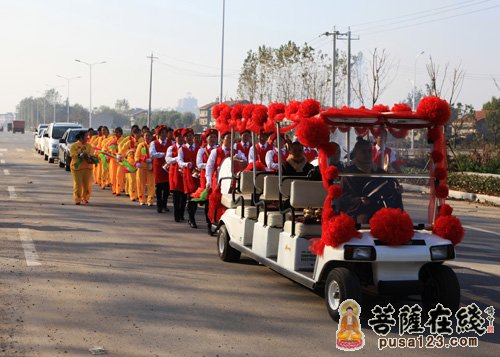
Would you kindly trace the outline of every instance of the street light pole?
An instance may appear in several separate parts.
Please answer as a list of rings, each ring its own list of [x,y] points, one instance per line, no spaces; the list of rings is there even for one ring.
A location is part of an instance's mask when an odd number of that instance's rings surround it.
[[[415,57],[414,66],[414,78],[413,82],[412,101],[412,111],[415,111],[416,107],[416,76],[417,62],[418,58],[426,51],[422,51]],[[411,148],[413,151],[414,147],[414,131],[412,128],[411,133]]]
[[[158,59],[158,57],[154,57],[153,53],[152,51],[151,56],[147,57],[148,58],[151,60],[150,67],[150,79],[149,98],[149,102],[148,111],[147,124],[148,128],[151,128],[151,117],[152,111],[151,107],[152,99],[152,84],[153,74],[152,76],[153,70],[153,61],[156,59]]]
[[[224,63],[224,42],[225,22],[225,0],[223,0],[222,17],[222,35],[221,56],[221,65],[220,86],[220,94],[219,103],[223,103],[223,83]]]
[[[90,63],[77,59],[74,60],[88,66],[89,67],[90,91],[89,110],[89,128],[92,127],[92,110],[93,112],[92,105],[92,66],[106,63],[108,62],[104,61],[94,63]]]
[[[55,75],[58,77],[63,79],[67,81],[67,98],[66,102],[67,110],[67,122],[69,122],[70,110],[69,104],[70,86],[70,82],[71,80],[81,78],[80,76],[72,77],[66,77],[59,75]]]

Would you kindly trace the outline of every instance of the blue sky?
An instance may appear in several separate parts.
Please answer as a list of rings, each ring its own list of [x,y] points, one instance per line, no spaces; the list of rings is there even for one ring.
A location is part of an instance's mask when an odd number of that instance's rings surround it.
[[[146,58],[152,51],[160,58],[154,68],[153,108],[175,107],[177,100],[189,92],[198,98],[200,105],[213,100],[219,93],[222,0],[121,0],[65,0],[0,0],[0,43],[2,47],[0,63],[0,112],[13,111],[20,98],[33,96],[53,85],[65,96],[67,83],[55,75],[83,77],[71,82],[71,100],[88,107],[89,87],[88,68],[74,61],[75,57],[90,62],[107,61],[108,63],[95,67],[93,73],[93,104],[113,106],[116,99],[127,98],[133,107],[146,107],[148,99],[149,62]],[[411,87],[415,57],[422,51],[426,52],[417,60],[417,85],[422,87],[427,79],[425,65],[430,54],[442,67],[449,61],[451,68],[461,63],[467,74],[459,100],[477,107],[499,93],[492,80],[492,75],[500,82],[500,47],[497,42],[500,31],[500,0],[420,1],[252,0],[226,0],[226,16],[225,97],[235,97],[239,70],[247,51],[260,45],[277,46],[291,40],[301,44],[306,41],[328,53],[332,50],[329,40],[316,37],[321,33],[332,30],[334,25],[343,32],[350,26],[354,34],[359,34],[361,40],[353,42],[353,52],[362,51],[367,53],[375,48],[385,48],[399,64],[396,78],[379,102],[391,104],[405,98]],[[340,42],[339,49],[345,49],[345,42]]]

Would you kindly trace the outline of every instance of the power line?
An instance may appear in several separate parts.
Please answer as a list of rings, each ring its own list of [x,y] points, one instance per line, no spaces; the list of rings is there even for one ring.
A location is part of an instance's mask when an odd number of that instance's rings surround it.
[[[411,17],[421,14],[434,12],[438,10],[446,9],[451,8],[452,11],[456,7],[460,7],[466,4],[471,4],[466,6],[476,5],[482,3],[486,1],[492,1],[490,0],[468,0],[464,1],[435,8],[409,13],[397,16],[386,18],[370,21],[353,25],[351,27],[363,27],[367,25],[379,23],[384,23],[388,21]],[[432,15],[426,15],[431,17]],[[361,29],[357,30],[361,32]]]
[[[451,11],[459,10],[459,9],[478,5],[482,3],[489,2],[492,0],[484,0],[477,3],[464,5],[462,6],[458,6],[452,9],[447,9],[435,12],[435,13],[418,16],[408,20],[409,19],[401,19],[401,18],[396,21],[389,22],[379,25],[370,26],[362,29],[358,30],[358,32],[369,32],[370,30],[383,28],[394,25],[402,23],[406,23],[410,21],[413,21],[418,20],[423,18],[427,18],[430,16],[435,16],[444,13],[448,13]]]
[[[364,34],[364,36],[370,36],[375,34],[389,31],[393,31],[407,28],[421,25],[436,22],[445,20],[461,16],[468,15],[475,13],[484,11],[499,7],[500,5],[496,5],[480,9],[473,11],[471,11],[464,13],[453,15],[448,16],[440,18],[407,25],[375,31],[367,32],[369,33]]]

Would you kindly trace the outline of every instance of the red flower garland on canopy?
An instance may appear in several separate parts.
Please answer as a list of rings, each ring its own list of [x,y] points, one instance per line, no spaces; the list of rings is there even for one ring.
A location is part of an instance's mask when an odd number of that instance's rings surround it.
[[[414,230],[412,221],[407,212],[405,212],[398,208],[382,208],[373,215],[369,222],[372,236],[389,245],[401,245],[410,241],[414,235]]]
[[[439,167],[435,169],[435,175],[436,179],[441,180],[439,181],[446,179],[447,177],[447,170],[441,167]]]
[[[448,197],[449,193],[449,189],[447,185],[445,184],[439,184],[435,191],[436,197],[444,199],[444,198]]]
[[[289,102],[285,109],[285,117],[289,120],[293,121],[297,121],[299,118],[297,117],[297,113],[299,109],[301,103],[299,101],[295,101],[293,100]]]
[[[283,103],[276,102],[274,103],[269,104],[268,110],[268,114],[269,120],[274,121],[282,121],[285,116],[286,105]]]
[[[303,119],[305,118],[309,118],[315,116],[320,113],[321,106],[319,101],[317,101],[313,99],[307,99],[301,103],[298,110],[297,114],[299,118]]]
[[[449,120],[451,116],[451,111],[448,102],[442,99],[435,96],[426,96],[420,101],[416,111],[418,115],[421,115],[427,118],[435,125],[445,125]]]
[[[261,104],[255,104],[253,110],[252,109],[252,114],[250,118],[247,123],[247,129],[257,134],[258,134],[264,129],[264,125],[268,118],[267,114],[268,110],[266,106]]]
[[[306,119],[302,119],[296,129],[295,134],[299,140],[302,144],[308,147],[316,148],[320,148],[325,145],[329,144],[329,130],[328,126],[322,118],[316,117]]]
[[[404,103],[395,103],[392,108],[392,112],[412,112],[412,110],[410,106],[408,104]]]
[[[443,155],[442,153],[435,150],[430,153],[431,157],[434,163],[438,163],[442,161],[443,159]]]
[[[374,111],[379,112],[389,112],[390,110],[389,106],[381,104],[378,104],[372,107],[373,112]]]

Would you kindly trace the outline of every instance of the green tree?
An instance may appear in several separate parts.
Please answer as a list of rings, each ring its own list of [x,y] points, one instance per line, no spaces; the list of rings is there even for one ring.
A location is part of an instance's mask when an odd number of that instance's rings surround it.
[[[500,98],[493,97],[490,101],[484,104],[482,108],[486,113],[486,118],[485,118],[487,130],[489,135],[493,140],[493,144],[496,148],[497,144],[497,140],[500,133]]]

